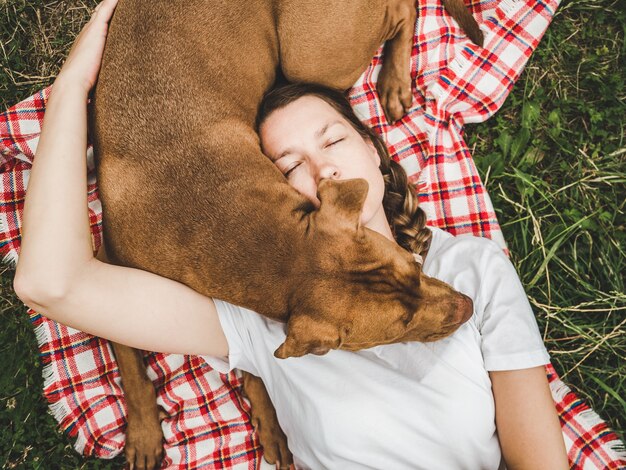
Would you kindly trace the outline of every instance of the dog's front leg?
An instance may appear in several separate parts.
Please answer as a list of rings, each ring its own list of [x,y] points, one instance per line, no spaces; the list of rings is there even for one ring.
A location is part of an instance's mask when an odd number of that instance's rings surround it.
[[[259,437],[260,442],[263,447],[265,460],[272,464],[280,463],[279,467],[287,470],[292,463],[293,459],[287,445],[287,439],[278,422],[275,409],[270,399],[264,384],[261,379],[246,372],[242,372],[244,393],[250,401],[251,409],[250,413],[251,417],[251,421]]]
[[[163,451],[163,435],[160,423],[159,409],[156,403],[156,395],[153,384],[147,376],[142,352],[133,348],[116,343],[112,343],[114,351],[122,379],[122,385],[125,397],[127,413],[127,420],[125,454],[130,469],[141,470],[146,470],[160,467]]]
[[[160,422],[166,415],[164,411],[159,411],[156,402],[156,393],[153,385],[146,372],[142,351],[115,342],[111,342],[121,376],[126,405],[127,419],[125,451],[126,459],[130,470],[146,470],[160,467],[163,454],[163,434]],[[110,262],[103,244],[99,250],[96,257],[103,262]]]
[[[391,1],[389,7],[392,19],[390,29],[385,47],[384,61],[380,73],[377,86],[379,95],[387,120],[392,123],[402,118],[411,106],[412,100],[410,61],[413,43],[416,18],[415,5],[413,1]]]

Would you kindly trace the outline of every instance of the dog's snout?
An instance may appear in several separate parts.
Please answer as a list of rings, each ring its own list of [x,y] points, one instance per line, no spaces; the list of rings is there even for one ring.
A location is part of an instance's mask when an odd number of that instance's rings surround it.
[[[473,314],[473,302],[471,298],[463,294],[459,294],[459,296],[456,300],[456,312],[459,325],[460,324],[464,323],[470,319]]]

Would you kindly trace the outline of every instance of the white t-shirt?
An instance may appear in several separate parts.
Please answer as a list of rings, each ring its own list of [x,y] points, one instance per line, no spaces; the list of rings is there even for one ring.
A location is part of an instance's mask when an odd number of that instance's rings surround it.
[[[299,358],[277,359],[272,354],[285,339],[285,324],[265,318],[250,310],[217,300],[215,305],[229,345],[229,359],[205,358],[211,366],[222,372],[238,368],[261,377],[275,406],[280,424],[285,433],[298,468],[325,469],[469,469],[497,469],[501,462],[501,452],[496,434],[494,403],[488,371],[530,368],[550,362],[530,306],[514,267],[493,241],[471,236],[454,236],[433,227],[433,239],[423,269],[426,274],[448,283],[474,300],[474,315],[450,337],[431,343],[412,342],[380,346],[356,352],[334,350],[323,356],[309,355]]]

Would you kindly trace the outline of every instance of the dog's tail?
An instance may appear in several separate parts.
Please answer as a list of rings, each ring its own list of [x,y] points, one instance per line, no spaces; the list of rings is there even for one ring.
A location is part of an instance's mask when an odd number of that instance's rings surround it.
[[[470,39],[477,45],[483,47],[484,38],[483,34],[467,6],[465,4],[463,0],[443,0],[443,4],[446,10],[457,22]]]

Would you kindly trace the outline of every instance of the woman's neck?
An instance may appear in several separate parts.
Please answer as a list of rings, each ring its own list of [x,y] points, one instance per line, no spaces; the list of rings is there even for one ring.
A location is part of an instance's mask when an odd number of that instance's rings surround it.
[[[394,237],[388,220],[384,211],[384,207],[381,204],[378,210],[372,217],[364,226],[368,228],[379,233],[387,238],[392,241],[397,243]]]
[[[365,226],[370,229],[379,233],[395,243],[398,243],[395,239],[388,220],[384,211],[384,207],[381,205],[379,209],[368,222]],[[428,252],[427,248],[422,254],[422,262],[424,261]]]

